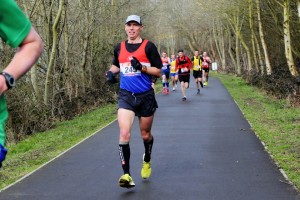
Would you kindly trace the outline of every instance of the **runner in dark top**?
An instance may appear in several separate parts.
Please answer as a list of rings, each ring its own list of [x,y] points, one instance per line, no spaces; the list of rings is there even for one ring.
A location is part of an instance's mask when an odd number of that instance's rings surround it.
[[[192,63],[188,56],[185,56],[183,50],[179,50],[178,53],[178,58],[176,59],[176,63],[175,70],[178,70],[179,81],[181,84],[181,89],[183,98],[181,99],[184,101],[186,101],[187,97],[186,99],[185,88],[186,90],[189,86],[190,76],[190,70],[192,66]]]
[[[128,39],[117,45],[114,50],[114,58],[110,70],[105,74],[110,82],[116,82],[115,74],[120,73],[120,89],[118,99],[118,121],[120,129],[119,146],[119,153],[124,174],[119,178],[119,186],[129,188],[136,186],[131,176],[129,163],[130,159],[130,148],[129,144],[132,127],[135,115],[137,117],[138,115],[141,135],[144,142],[145,151],[143,157],[143,163],[141,173],[142,178],[149,178],[151,174],[151,155],[153,143],[154,140],[151,131],[154,114],[158,106],[155,97],[154,91],[152,85],[153,76],[160,77],[162,64],[159,54],[155,45],[151,42],[141,38],[141,32],[143,28],[140,16],[135,15],[131,15],[126,18],[125,29]]]

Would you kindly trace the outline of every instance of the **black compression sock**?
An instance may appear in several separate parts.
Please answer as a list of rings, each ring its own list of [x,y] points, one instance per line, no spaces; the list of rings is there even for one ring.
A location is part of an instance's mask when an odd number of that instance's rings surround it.
[[[153,138],[149,141],[148,142],[144,141],[145,153],[144,161],[147,162],[149,162],[151,159],[152,145],[153,147],[154,138],[152,137]]]
[[[202,88],[204,87],[202,81],[200,81],[200,84]]]
[[[130,168],[129,164],[130,156],[130,148],[129,143],[124,143],[126,144],[119,144],[119,153],[122,166],[124,173],[125,174],[130,174]]]

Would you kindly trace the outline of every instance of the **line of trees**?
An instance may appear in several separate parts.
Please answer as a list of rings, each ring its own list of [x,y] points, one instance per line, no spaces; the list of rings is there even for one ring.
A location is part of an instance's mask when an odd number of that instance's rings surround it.
[[[289,99],[289,103],[299,104],[300,94],[300,76],[300,5],[299,0],[215,0],[208,1],[198,0],[183,0],[179,2],[174,1],[168,1],[167,22],[160,23],[160,25],[170,24],[170,28],[158,33],[156,38],[162,49],[167,49],[168,52],[176,52],[173,50],[179,47],[184,48],[191,54],[196,49],[209,52],[210,56],[217,62],[220,70],[242,76],[250,83],[258,86],[275,95],[280,98],[285,98]],[[166,12],[166,7],[161,6],[159,13]]]
[[[39,61],[24,78],[18,81],[16,88],[7,94],[10,116],[8,126],[8,140],[14,142],[20,140],[22,136],[51,127],[53,121],[68,119],[102,104],[116,101],[115,91],[118,87],[106,84],[104,74],[110,65],[115,44],[126,37],[124,30],[124,22],[127,15],[134,14],[142,15],[144,27],[144,37],[153,41],[158,47],[159,51],[165,51],[169,53],[176,53],[179,48],[183,48],[190,56],[194,50],[207,51],[222,71],[230,72],[244,77],[254,84],[265,85],[268,90],[273,91],[279,90],[277,85],[284,86],[283,97],[291,96],[295,99],[299,99],[300,47],[300,0],[212,0],[208,1],[200,0],[172,0],[166,1],[158,0],[17,0],[45,42],[45,51]],[[1,66],[5,66],[13,54],[12,50],[0,40]]]
[[[193,52],[195,49],[208,50],[222,68],[224,70],[229,70],[241,76],[244,71],[250,71],[254,70],[262,74],[271,75],[278,65],[285,65],[292,76],[299,77],[300,49],[300,5],[299,0],[216,0],[207,1],[199,0],[188,1],[184,0],[179,2],[173,0],[168,2],[169,11],[169,15],[165,15],[171,25],[171,28],[157,36],[159,43],[165,40],[163,48],[170,48],[168,43],[175,38],[175,44],[182,45],[179,40],[184,41],[185,48]]]

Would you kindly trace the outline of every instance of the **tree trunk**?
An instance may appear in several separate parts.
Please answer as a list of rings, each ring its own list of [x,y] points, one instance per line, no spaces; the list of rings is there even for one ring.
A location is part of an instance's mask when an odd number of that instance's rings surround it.
[[[255,35],[253,21],[254,21],[253,18],[253,0],[248,0],[249,8],[249,26],[251,33],[251,39],[252,51],[254,62],[254,66],[257,71],[259,71],[257,62],[258,62],[257,60],[255,42],[255,38],[254,40]]]
[[[221,54],[222,56],[221,61],[222,65],[222,69],[225,70],[226,66],[226,61],[225,48],[224,33],[224,31],[221,35],[221,40],[220,38],[221,42],[220,40],[221,45],[220,43],[221,47]]]
[[[50,95],[52,79],[54,68],[56,54],[58,41],[58,33],[57,29],[62,13],[64,4],[64,0],[60,0],[58,12],[55,19],[54,23],[52,27],[53,37],[52,48],[49,61],[48,68],[46,76],[45,90],[44,99],[44,104],[47,106],[50,98]]]
[[[297,8],[298,6],[298,15],[300,19],[300,0],[298,0],[297,6],[298,4]]]
[[[272,67],[270,62],[269,53],[268,55],[268,50],[265,40],[263,28],[261,17],[260,8],[260,0],[256,0],[257,13],[259,29],[260,38],[261,42],[264,52],[266,67],[267,74],[270,75],[272,74]]]
[[[244,40],[240,31],[238,31],[237,34],[238,38],[240,39],[241,43],[245,50],[247,55],[247,60],[248,64],[247,62],[248,68],[247,67],[248,71],[251,71],[252,70],[252,66],[251,55],[250,50],[248,46]]]
[[[234,56],[232,52],[232,42],[231,38],[233,38],[229,35],[231,35],[230,32],[229,26],[227,30],[228,32],[228,39],[229,37],[228,44],[228,52],[230,56],[232,62],[234,66],[233,66],[236,70],[237,66]]]
[[[219,57],[221,61],[222,69],[223,70],[225,70],[226,63],[225,56],[225,52],[224,37],[224,33],[220,24],[214,23],[213,26],[213,36]]]
[[[240,30],[239,24],[240,24],[239,16],[238,15],[239,11],[236,11],[235,16],[233,16],[233,23],[231,23],[233,31],[234,31],[235,35],[235,50],[236,66],[236,71],[237,75],[241,75],[242,71],[241,69],[240,58],[240,43],[238,35]]]
[[[65,81],[66,92],[68,96],[70,101],[71,101],[73,93],[72,80],[70,65],[69,58],[69,25],[67,24],[65,24],[63,33],[64,41],[64,56],[65,58],[64,63]],[[65,17],[65,21],[68,21],[68,17],[67,8],[64,9]]]
[[[193,46],[191,41],[189,40],[188,39],[188,44],[190,48],[190,49],[193,53],[195,50],[194,46]]]
[[[242,26],[240,20],[240,12],[238,8],[233,12],[232,16],[227,18],[228,21],[230,26],[231,26],[233,33],[234,31],[235,37],[235,52],[236,68],[235,68],[237,75],[241,75],[242,74],[241,63],[241,54],[240,43],[239,36],[241,29]]]
[[[237,75],[241,75],[241,71],[240,56],[240,43],[238,38],[236,35],[235,40],[235,47],[236,57],[235,55],[236,61],[236,69]]]
[[[212,37],[209,38],[210,45],[211,51],[210,49],[211,53],[211,57],[213,61],[214,60],[216,59],[216,55],[217,55],[215,51],[215,48],[213,46],[214,42]]]
[[[258,58],[260,69],[260,73],[263,75],[265,72],[265,67],[262,56],[260,45],[256,36],[257,35],[254,35],[254,39],[257,51]]]
[[[296,77],[300,75],[299,74],[295,65],[295,64],[292,51],[290,27],[290,14],[291,16],[290,9],[290,0],[284,0],[284,23],[283,21],[284,35],[285,53],[289,70],[292,76]]]

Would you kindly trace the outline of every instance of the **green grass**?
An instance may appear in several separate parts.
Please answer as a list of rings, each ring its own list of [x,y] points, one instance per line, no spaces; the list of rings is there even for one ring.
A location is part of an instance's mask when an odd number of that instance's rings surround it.
[[[34,134],[17,144],[8,145],[9,152],[6,159],[3,164],[3,166],[0,170],[0,189],[1,189],[14,182],[25,175],[36,169],[40,166],[87,137],[116,119],[116,114],[117,108],[116,104],[107,104],[95,110],[71,120],[57,123],[54,128],[48,131]]]
[[[279,100],[273,97],[267,95],[258,88],[247,85],[242,78],[218,73],[212,73],[213,76],[217,77],[221,80],[237,103],[239,107],[247,119],[251,124],[253,129],[257,135],[267,146],[269,152],[280,167],[284,170],[288,177],[299,190],[300,186],[300,108],[296,108],[290,107],[288,102],[284,100]]]

